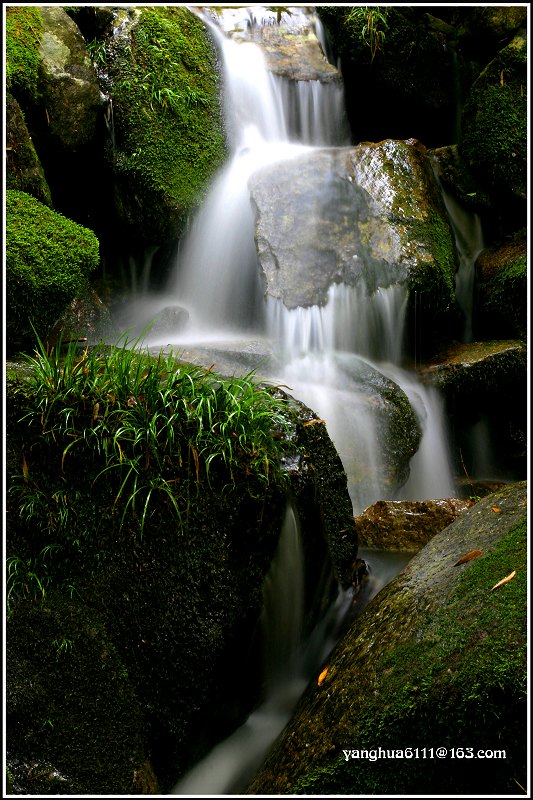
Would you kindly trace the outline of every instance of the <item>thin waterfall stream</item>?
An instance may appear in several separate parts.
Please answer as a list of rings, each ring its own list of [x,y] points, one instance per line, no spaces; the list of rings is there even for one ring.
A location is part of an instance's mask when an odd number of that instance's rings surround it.
[[[187,324],[176,333],[174,344],[179,345],[264,338],[271,346],[279,365],[270,376],[291,388],[289,392],[323,418],[345,468],[355,516],[378,499],[388,499],[379,478],[383,470],[378,442],[379,422],[366,395],[360,391],[360,374],[370,368],[398,385],[408,397],[422,430],[422,442],[411,466],[411,476],[396,499],[424,499],[454,496],[455,490],[447,441],[446,425],[439,396],[401,365],[407,293],[400,284],[371,291],[338,283],[330,288],[326,305],[288,309],[281,300],[265,299],[259,276],[249,178],[264,165],[279,165],[314,148],[342,148],[350,145],[342,103],[342,84],[316,81],[289,81],[267,71],[261,49],[251,41],[235,41],[227,33],[240,25],[245,28],[274,23],[275,13],[258,8],[225,10],[215,21],[206,19],[220,50],[224,73],[225,107],[231,152],[181,246],[165,291],[146,302],[145,314],[149,317],[173,303],[186,310]],[[308,681],[335,643],[341,621],[351,606],[351,596],[342,592],[306,642],[300,640],[303,597],[303,564],[297,519],[289,502],[277,554],[264,588],[263,648],[272,661],[264,665],[267,688],[264,702],[242,727],[205,757],[172,791],[176,794],[229,794],[242,789],[289,718],[292,709]],[[407,555],[385,565],[382,579],[376,574],[365,602],[408,561]],[[370,479],[361,485],[351,481],[352,462],[359,452],[370,466]],[[309,24],[303,9],[296,8],[289,22]],[[134,315],[141,328],[145,321],[136,305]],[[155,336],[148,344],[162,344]]]

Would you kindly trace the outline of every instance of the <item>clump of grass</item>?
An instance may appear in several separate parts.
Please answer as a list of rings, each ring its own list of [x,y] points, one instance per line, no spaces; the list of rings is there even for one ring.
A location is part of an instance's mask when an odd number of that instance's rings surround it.
[[[373,62],[377,52],[383,48],[385,37],[385,32],[388,27],[387,17],[389,10],[387,7],[371,6],[353,6],[347,15],[346,22],[352,25],[361,40],[370,48],[371,54],[371,62]]]
[[[120,527],[127,519],[136,518],[142,536],[147,520],[156,508],[155,499],[162,500],[175,512],[179,528],[183,527],[183,508],[180,504],[183,482],[222,491],[244,484],[252,496],[260,496],[272,485],[282,486],[288,478],[283,466],[283,458],[293,447],[290,436],[291,413],[288,399],[270,387],[255,382],[253,372],[241,378],[225,379],[210,370],[179,362],[174,353],[152,357],[137,348],[138,342],[122,341],[113,346],[80,349],[79,342],[60,343],[49,350],[39,339],[36,354],[25,358],[33,367],[34,405],[26,411],[23,420],[39,428],[41,439],[61,451],[61,471],[67,470],[71,460],[79,456],[96,464],[95,488],[101,481],[111,481],[116,488],[113,509],[121,512]],[[21,477],[26,490],[22,504],[31,517],[31,477],[26,464]],[[61,512],[68,514],[69,504],[63,504]]]

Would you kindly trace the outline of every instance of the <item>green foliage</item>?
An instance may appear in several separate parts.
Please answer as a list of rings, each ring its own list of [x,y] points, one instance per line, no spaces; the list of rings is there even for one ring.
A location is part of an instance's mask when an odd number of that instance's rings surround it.
[[[8,346],[12,351],[33,341],[32,325],[40,336],[44,337],[69,302],[77,296],[86,285],[90,274],[99,264],[99,244],[93,232],[62,216],[24,192],[8,189],[6,196],[6,271],[7,334]]]
[[[370,6],[355,6],[350,9],[345,19],[345,24],[350,25],[362,42],[369,47],[371,54],[371,62],[373,61],[378,51],[382,50],[385,38],[385,33],[388,27],[387,16],[389,11],[388,7]]]
[[[51,645],[55,649],[56,653],[56,657],[59,659],[61,656],[70,654],[72,651],[73,643],[72,639],[65,636],[61,636],[63,637],[52,640]]]
[[[525,40],[518,40],[505,47],[484,70],[470,89],[462,114],[459,151],[481,184],[501,202],[501,193],[525,199],[527,192],[527,65],[527,46]]]
[[[36,558],[22,558],[18,556],[12,556],[7,559],[6,588],[6,599],[9,608],[18,597],[29,597],[35,599],[44,599],[47,587],[50,581],[45,562],[46,554],[42,550]]]
[[[214,171],[226,155],[214,51],[199,19],[186,8],[171,7],[145,8],[130,31],[130,38],[110,42],[106,52],[106,66],[109,77],[109,91],[113,99],[116,145],[112,154],[113,168],[125,190],[122,213],[139,232],[139,212],[144,237],[157,242],[175,233],[176,229],[184,225],[188,211],[197,205]],[[134,193],[141,199],[142,210],[132,203]],[[162,204],[169,212],[161,214]]]
[[[173,354],[155,359],[136,351],[128,341],[117,347],[79,351],[78,343],[70,342],[65,352],[60,343],[49,351],[39,340],[38,353],[25,359],[34,367],[35,405],[27,410],[23,421],[39,428],[42,439],[61,453],[61,470],[65,473],[78,456],[93,463],[96,471],[93,486],[111,482],[114,487],[113,511],[121,514],[119,527],[136,520],[142,536],[146,523],[162,503],[176,515],[178,527],[183,528],[186,509],[181,493],[182,483],[215,486],[222,491],[244,481],[252,496],[259,496],[272,484],[283,484],[286,480],[282,462],[283,456],[292,446],[288,438],[290,419],[288,401],[274,396],[272,390],[254,383],[251,374],[243,378],[224,379],[209,371],[190,365],[178,364]],[[67,528],[73,504],[59,492],[55,494],[55,507],[51,515],[47,499],[33,486],[30,472],[25,466],[14,490],[19,495],[19,513],[29,522],[45,525],[59,533]]]
[[[42,20],[40,11],[38,7],[26,6],[7,6],[6,11],[5,23],[6,61],[6,88],[15,93],[17,89],[31,97],[35,97],[37,91],[38,71],[40,59],[39,48],[42,31]]]
[[[95,67],[100,68],[105,67],[106,55],[106,41],[101,39],[96,38],[87,42],[86,47],[89,55]]]

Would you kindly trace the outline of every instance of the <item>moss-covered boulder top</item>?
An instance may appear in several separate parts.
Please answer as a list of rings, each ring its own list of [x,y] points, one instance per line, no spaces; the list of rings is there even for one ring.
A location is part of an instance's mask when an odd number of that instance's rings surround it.
[[[424,381],[430,382],[444,392],[447,397],[460,397],[464,400],[466,395],[473,392],[479,396],[506,393],[513,387],[517,387],[525,380],[527,367],[527,348],[524,343],[514,340],[492,340],[470,343],[454,344],[434,357],[431,362],[420,368],[420,373]]]
[[[25,98],[35,98],[37,91],[40,59],[39,48],[43,26],[42,19],[39,9],[34,7],[11,7],[7,9],[5,21],[6,61],[6,86],[8,90],[21,93]]]
[[[87,284],[91,273],[99,264],[99,243],[93,232],[57,213],[26,193],[9,189],[6,193],[6,288],[7,322],[6,330],[9,351],[13,352],[34,342],[35,336],[32,326],[39,336],[44,338],[67,304],[83,291]]]
[[[159,243],[182,233],[188,213],[200,203],[204,190],[226,151],[219,100],[219,86],[215,49],[204,24],[187,7],[141,7],[120,12],[122,16],[112,36],[93,44],[93,50],[100,63],[101,79],[112,99],[114,138],[109,157],[115,180],[115,202],[119,216],[134,237]]]
[[[483,793],[517,794],[517,785],[526,786],[527,580],[527,485],[519,482],[485,498],[440,532],[368,606],[335,649],[321,678],[308,688],[292,720],[248,790],[249,794],[386,794],[446,793],[464,795]],[[378,751],[419,747],[419,757],[365,759],[357,755],[363,749]],[[446,747],[447,758],[431,757],[429,748]],[[469,749],[491,751],[492,756],[485,759],[469,755]]]

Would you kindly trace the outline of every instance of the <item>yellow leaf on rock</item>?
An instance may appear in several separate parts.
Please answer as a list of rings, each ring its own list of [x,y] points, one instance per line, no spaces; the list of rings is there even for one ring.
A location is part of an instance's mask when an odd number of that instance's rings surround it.
[[[491,591],[499,587],[508,582],[515,577],[516,573],[516,571],[514,571],[494,585],[491,589]]]
[[[320,674],[318,678],[318,685],[320,686],[323,682],[325,678],[328,671],[328,667],[325,667]]]
[[[459,565],[467,562],[478,557],[484,551],[477,549],[479,550],[474,550],[470,551],[461,557],[454,565]]]
[[[494,506],[490,508],[492,509],[491,510],[496,513],[500,513],[501,512],[501,508],[497,507],[498,506]]]

